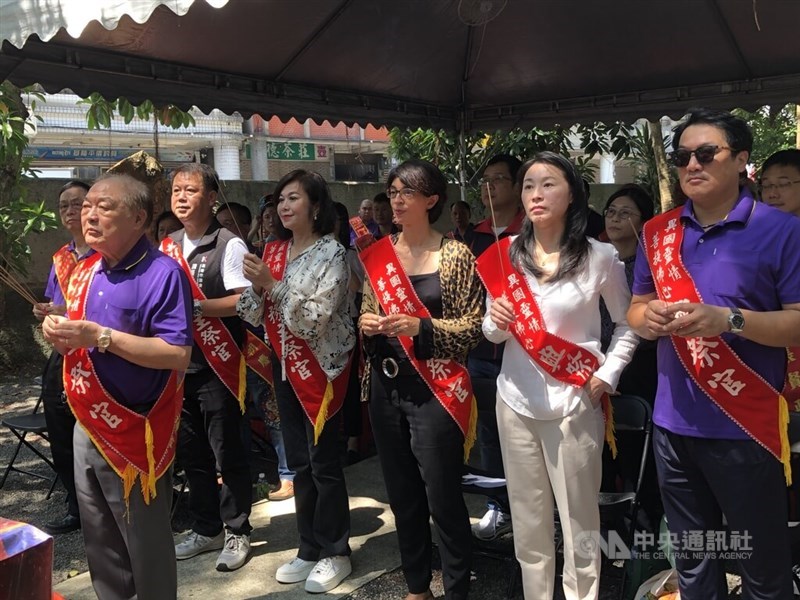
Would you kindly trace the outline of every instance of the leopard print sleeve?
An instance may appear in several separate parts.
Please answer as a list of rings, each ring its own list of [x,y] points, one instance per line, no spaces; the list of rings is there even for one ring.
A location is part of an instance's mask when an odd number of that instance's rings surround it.
[[[484,290],[475,269],[475,258],[466,245],[458,241],[447,239],[442,247],[439,267],[442,292],[443,318],[431,320],[433,328],[433,358],[452,358],[465,363],[467,353],[480,342],[482,334],[481,327],[484,309]]]

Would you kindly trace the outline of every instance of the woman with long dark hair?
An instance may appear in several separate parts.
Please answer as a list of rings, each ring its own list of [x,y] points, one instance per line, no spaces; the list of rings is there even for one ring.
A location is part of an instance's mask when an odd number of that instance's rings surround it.
[[[470,581],[471,537],[469,518],[461,490],[461,476],[465,455],[474,440],[477,411],[465,365],[467,352],[479,342],[483,293],[474,269],[474,258],[466,245],[443,236],[432,227],[446,203],[446,180],[437,167],[427,161],[409,160],[394,168],[388,176],[387,189],[395,219],[403,231],[385,237],[360,251],[366,274],[360,326],[369,363],[363,386],[370,399],[370,418],[398,535],[402,566],[409,592],[406,600],[426,600],[433,597],[430,590],[432,541],[429,520],[431,516],[438,531],[445,597],[449,599],[466,599]]]
[[[563,586],[566,598],[586,600],[598,597],[600,560],[595,538],[600,528],[597,498],[601,477],[601,454],[605,429],[600,398],[615,389],[619,375],[636,347],[637,339],[625,321],[630,298],[624,268],[612,246],[586,238],[587,204],[583,183],[572,162],[559,155],[544,151],[523,165],[518,176],[526,218],[520,234],[503,240],[482,254],[477,268],[490,294],[483,330],[489,341],[506,343],[498,385],[497,419],[512,514],[516,556],[522,568],[525,598],[543,600],[553,597],[555,581],[554,500],[558,510],[564,537]],[[608,351],[601,353],[599,300],[602,296],[616,325]]]
[[[275,189],[279,221],[276,228],[278,240],[265,244],[264,260],[252,254],[245,255],[244,275],[254,285],[243,292],[237,306],[238,315],[252,324],[264,322],[268,342],[278,359],[273,362],[274,381],[289,469],[295,470],[294,491],[300,544],[296,558],[281,566],[275,574],[280,583],[305,582],[306,591],[317,593],[333,590],[351,572],[349,539],[350,527],[348,496],[338,451],[338,413],[344,398],[355,337],[348,305],[349,270],[345,258],[345,250],[333,235],[336,214],[326,182],[319,174],[297,169],[283,177]]]

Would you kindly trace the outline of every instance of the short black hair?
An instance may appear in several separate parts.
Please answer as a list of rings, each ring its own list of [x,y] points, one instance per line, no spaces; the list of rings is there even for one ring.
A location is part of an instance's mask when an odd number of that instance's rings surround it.
[[[291,183],[298,182],[307,195],[311,205],[312,231],[321,235],[325,235],[334,231],[336,213],[327,183],[321,175],[315,172],[302,169],[297,169],[286,174],[278,183],[273,192],[273,196],[279,205],[281,195],[284,188]],[[279,218],[276,222],[276,230],[275,235],[282,240],[292,239],[292,232],[284,227]],[[318,218],[314,219],[315,209]]]
[[[420,159],[412,159],[404,162],[391,170],[387,178],[386,188],[389,188],[395,179],[399,179],[402,183],[427,197],[438,196],[436,204],[428,210],[428,217],[429,223],[435,223],[440,217],[447,199],[447,182],[441,171],[433,163]]]
[[[789,148],[774,153],[765,160],[761,169],[761,175],[769,168],[775,166],[790,166],[795,168],[800,172],[800,149],[793,148]]]
[[[176,176],[180,174],[186,174],[190,175],[197,174],[201,176],[203,184],[204,190],[208,192],[219,192],[219,179],[215,170],[209,165],[202,163],[184,163],[174,170],[171,177],[171,183],[174,183]]]
[[[173,219],[180,223],[180,221],[176,215],[170,210],[165,210],[159,214],[155,220],[154,227],[155,232],[157,233],[159,227],[162,221],[169,219]]]
[[[694,125],[708,125],[722,130],[725,134],[727,142],[731,150],[732,156],[744,150],[752,155],[753,139],[752,131],[747,122],[729,112],[703,108],[690,109],[685,119],[674,128],[672,144],[673,150],[677,150],[680,145],[680,138],[687,127]]]
[[[517,180],[519,170],[522,165],[522,161],[518,158],[512,155],[506,153],[502,153],[493,156],[488,160],[484,168],[484,169],[489,166],[502,163],[506,165],[513,181]]]
[[[252,221],[252,214],[249,208],[242,204],[235,202],[227,202],[222,204],[217,211],[217,215],[224,210],[229,210],[232,214],[237,222],[246,223],[244,224],[250,225]]]
[[[75,187],[80,188],[84,190],[84,192],[88,192],[91,186],[87,183],[80,180],[74,179],[69,181],[61,187],[58,193],[58,198],[66,191],[70,189]]]
[[[372,201],[374,207],[374,204],[390,204],[390,200],[386,192],[380,192],[374,196]]]
[[[458,200],[454,201],[451,206],[451,212],[454,207],[460,206],[466,209],[469,215],[470,213],[471,215],[471,209],[470,204],[463,200]]]

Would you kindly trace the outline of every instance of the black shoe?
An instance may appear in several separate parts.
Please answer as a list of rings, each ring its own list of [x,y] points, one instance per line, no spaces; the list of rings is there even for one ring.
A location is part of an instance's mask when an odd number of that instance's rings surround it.
[[[68,514],[60,519],[45,524],[44,529],[45,532],[51,535],[58,535],[72,532],[81,528],[80,517]]]

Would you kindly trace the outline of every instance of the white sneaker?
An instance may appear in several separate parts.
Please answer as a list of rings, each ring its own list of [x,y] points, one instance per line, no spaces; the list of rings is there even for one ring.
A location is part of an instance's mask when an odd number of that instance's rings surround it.
[[[175,546],[175,551],[177,560],[185,560],[206,552],[223,549],[225,541],[225,530],[223,529],[217,536],[211,537],[205,536],[192,531],[188,534],[184,540]]]
[[[318,562],[306,579],[305,590],[310,593],[323,593],[334,589],[352,572],[352,568],[349,556],[334,556],[322,559]]]
[[[226,532],[224,547],[216,562],[216,570],[222,572],[234,571],[240,568],[246,561],[251,548],[249,535],[237,535],[230,532]]]
[[[471,525],[472,535],[477,538],[483,540],[492,540],[512,530],[511,516],[497,509],[489,509],[478,523]]]
[[[296,556],[294,559],[278,568],[275,577],[278,582],[287,584],[305,581],[316,565],[316,561],[307,561]]]

